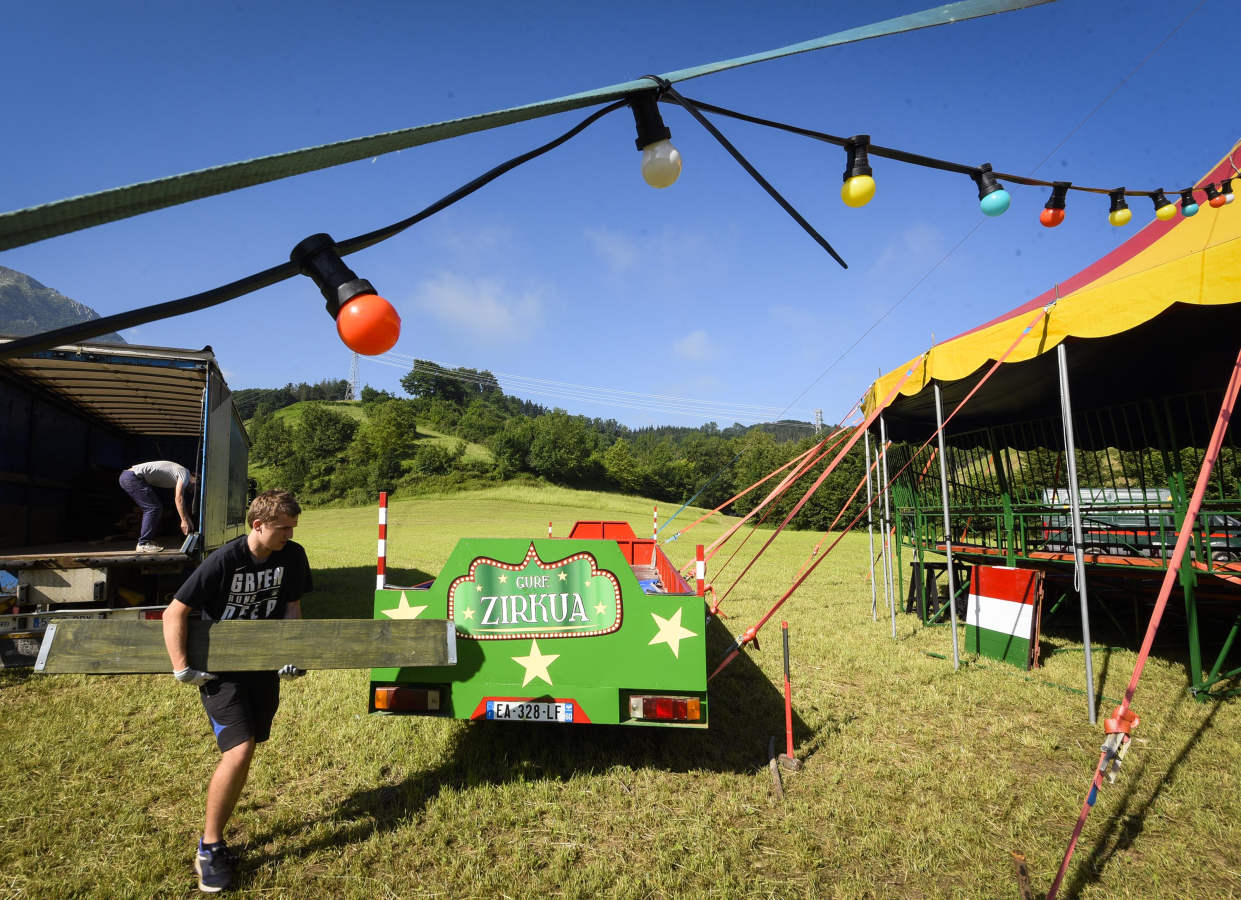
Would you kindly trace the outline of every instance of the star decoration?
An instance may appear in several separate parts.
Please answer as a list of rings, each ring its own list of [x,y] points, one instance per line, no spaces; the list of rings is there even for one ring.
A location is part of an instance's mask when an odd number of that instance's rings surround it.
[[[427,609],[426,605],[420,606],[410,606],[406,593],[402,590],[398,606],[392,609],[384,610],[382,613],[392,619],[413,619],[418,617],[423,610]]]
[[[649,645],[660,643],[667,643],[675,657],[679,659],[679,644],[682,639],[698,636],[681,625],[682,609],[677,609],[673,616],[666,619],[654,613],[650,613],[658,628],[657,634],[649,641]]]
[[[564,571],[558,572],[559,580],[563,582],[567,580],[568,576]]]
[[[474,609],[471,607],[467,607],[463,612],[463,618],[472,620],[474,617]]]
[[[559,658],[559,654],[543,654],[538,647],[537,640],[532,640],[530,655],[511,658],[525,669],[525,675],[522,683],[523,687],[536,678],[543,680],[549,685],[553,684],[548,671],[549,665]]]
[[[594,611],[599,615],[603,615],[607,609],[601,602],[594,607]]]
[[[508,575],[501,574],[498,578],[499,583],[506,584],[508,579]]]

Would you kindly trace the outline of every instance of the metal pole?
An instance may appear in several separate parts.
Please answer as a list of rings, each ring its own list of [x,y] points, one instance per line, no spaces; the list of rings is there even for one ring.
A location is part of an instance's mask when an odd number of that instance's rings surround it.
[[[1075,563],[1075,576],[1079,593],[1081,621],[1084,649],[1086,689],[1088,701],[1088,711],[1091,724],[1095,724],[1097,720],[1088,609],[1079,493],[1075,453],[1075,442],[1068,375],[1067,351],[1063,342],[1057,346],[1062,418],[1064,433]]]
[[[873,507],[873,497],[871,481],[871,455],[868,429],[864,434],[865,462],[864,460],[867,489],[867,520],[870,576],[872,599],[872,620],[877,622],[877,588],[875,582],[875,564],[872,515]]]
[[[951,540],[951,527],[947,475],[947,463],[943,425],[943,416],[942,395],[939,383],[934,382],[934,391],[937,419],[940,479],[943,514],[945,551],[947,558],[947,579],[952,630],[952,639],[954,670],[959,669],[959,656],[957,618],[955,610],[955,602],[956,592]]]
[[[895,640],[896,634],[896,618],[895,614],[896,596],[893,567],[891,559],[891,521],[890,498],[891,489],[889,482],[886,448],[887,446],[886,423],[882,414],[879,418],[880,426],[880,445],[885,524],[884,529],[884,535],[889,551],[889,556],[887,574],[887,585],[891,598],[890,602],[891,622],[891,635]]]

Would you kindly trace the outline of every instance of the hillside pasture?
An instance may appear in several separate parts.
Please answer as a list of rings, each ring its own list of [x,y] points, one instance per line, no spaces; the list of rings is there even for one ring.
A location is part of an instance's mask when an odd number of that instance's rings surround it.
[[[241,894],[277,897],[1017,897],[1012,850],[1027,855],[1037,897],[1048,888],[1081,806],[1103,733],[1086,721],[1080,643],[1048,637],[1044,668],[1030,673],[967,656],[954,672],[948,627],[928,628],[898,612],[894,639],[882,590],[873,620],[865,532],[850,534],[761,633],[761,650],[750,649],[711,684],[711,727],[706,732],[615,727],[514,725],[368,716],[366,671],[322,671],[285,685],[271,743],[260,748],[228,837],[243,850]],[[218,755],[194,691],[166,676],[45,676],[8,669],[0,680],[0,897],[194,895],[190,859],[201,825],[205,783]],[[1196,704],[1187,695],[1183,662],[1173,654],[1152,656],[1134,704],[1142,720],[1118,784],[1105,786],[1086,826],[1062,896],[1117,898],[1241,896],[1241,731],[1233,701]],[[394,501],[389,518],[389,579],[402,582],[434,576],[459,536],[523,536],[564,535],[577,518],[628,519],[639,535],[650,533],[651,503],[628,497],[508,486],[479,492]],[[308,510],[295,535],[309,550],[318,589],[304,604],[310,617],[370,616],[377,515],[371,507]],[[820,535],[793,531],[781,535],[723,603],[728,617],[711,635],[709,661],[722,659],[728,639],[753,624],[788,586]],[[777,799],[767,761],[770,741],[783,745],[781,619],[789,621],[797,752],[804,768],[783,774],[784,800]],[[1103,715],[1121,694],[1135,661],[1133,650],[1100,647],[1094,657]],[[708,568],[718,591],[726,590],[771,531],[759,531],[725,567],[737,539]],[[727,527],[717,516],[665,548],[680,564]],[[687,509],[663,536],[698,517]]]

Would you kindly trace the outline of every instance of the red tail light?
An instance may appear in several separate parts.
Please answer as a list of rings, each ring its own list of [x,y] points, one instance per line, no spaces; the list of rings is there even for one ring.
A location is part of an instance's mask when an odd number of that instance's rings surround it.
[[[417,688],[390,686],[374,687],[373,706],[376,711],[399,712],[437,712],[440,708],[440,690],[435,688]]]
[[[631,718],[655,721],[667,721],[692,722],[701,720],[701,703],[698,697],[684,697],[641,695],[632,695],[629,699],[629,712]]]

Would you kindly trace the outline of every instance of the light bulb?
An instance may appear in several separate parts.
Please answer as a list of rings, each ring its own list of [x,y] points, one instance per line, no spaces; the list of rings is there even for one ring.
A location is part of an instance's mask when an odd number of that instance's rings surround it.
[[[869,175],[861,175],[850,178],[843,183],[841,190],[841,199],[849,207],[858,208],[866,205],[874,197],[876,186],[873,177]]]
[[[1190,217],[1197,214],[1199,207],[1194,198],[1192,189],[1186,189],[1181,192],[1182,203],[1181,212],[1184,217]]]
[[[681,155],[668,139],[662,139],[642,148],[641,169],[642,175],[647,184],[656,188],[666,188],[675,183],[681,173],[682,165]]]
[[[996,178],[989,163],[984,163],[972,177],[978,187],[979,205],[982,212],[989,217],[999,216],[1009,209],[1011,198],[1009,194],[1000,184]]]
[[[1205,190],[1208,200],[1209,205],[1213,208],[1219,208],[1225,205],[1227,201],[1225,196],[1221,193],[1214,183],[1210,183],[1205,186]]]
[[[1232,178],[1221,180],[1220,187],[1220,193],[1225,197],[1225,202],[1229,204],[1233,203],[1235,198],[1232,187]]]
[[[1046,227],[1056,227],[1064,221],[1067,192],[1070,186],[1070,182],[1054,182],[1052,193],[1043,210],[1040,214],[1040,223]]]
[[[847,154],[847,163],[843,176],[844,182],[841,189],[841,199],[848,207],[857,208],[867,205],[873,197],[876,188],[868,158],[869,135],[855,135],[846,141],[844,146]]]
[[[1176,208],[1167,198],[1162,189],[1157,189],[1150,195],[1155,209],[1156,218],[1162,221],[1168,221],[1175,217],[1176,213]]]
[[[393,347],[399,338],[401,321],[399,315],[391,304],[381,296],[370,292],[354,296],[341,307],[336,319],[338,335],[349,349],[363,355],[373,356],[385,353]]]
[[[1110,224],[1117,227],[1125,226],[1131,221],[1132,213],[1125,198],[1124,187],[1109,192],[1110,204],[1108,219]]]

